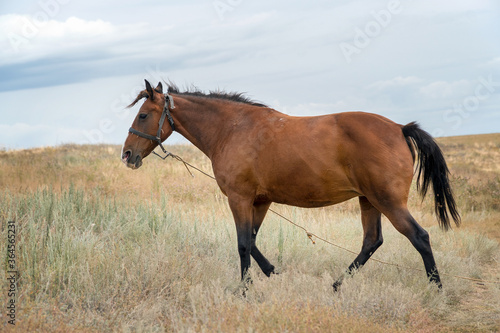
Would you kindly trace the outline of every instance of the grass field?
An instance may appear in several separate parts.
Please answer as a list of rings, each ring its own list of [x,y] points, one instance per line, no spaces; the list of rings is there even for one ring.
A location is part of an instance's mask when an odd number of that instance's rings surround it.
[[[239,289],[239,261],[234,224],[225,198],[212,180],[194,171],[195,177],[191,177],[182,163],[171,159],[163,161],[153,156],[146,159],[142,168],[134,172],[120,163],[120,147],[103,145],[89,146],[68,145],[28,150],[0,152],[0,243],[3,255],[0,277],[0,331],[41,332],[199,332],[498,332],[500,325],[500,284],[473,282],[452,277],[458,275],[500,282],[500,134],[439,139],[452,173],[451,177],[463,224],[461,228],[444,233],[437,226],[430,197],[422,202],[413,187],[409,205],[414,217],[428,230],[444,287],[441,293],[427,283],[424,272],[390,266],[371,261],[351,279],[347,279],[339,293],[333,293],[331,285],[354,258],[352,254],[319,241],[313,244],[302,231],[269,212],[257,241],[262,251],[281,273],[267,279],[254,262],[250,270],[253,280],[244,298]],[[312,232],[348,249],[359,251],[363,239],[357,199],[339,205],[318,209],[302,209],[278,205],[271,207]],[[384,244],[373,257],[412,268],[424,269],[421,257],[408,241],[385,219],[383,223]],[[7,261],[8,220],[16,224],[16,263],[19,274],[16,303],[16,326],[8,325],[7,308],[9,286]],[[211,163],[192,146],[171,146],[170,150],[209,173]]]

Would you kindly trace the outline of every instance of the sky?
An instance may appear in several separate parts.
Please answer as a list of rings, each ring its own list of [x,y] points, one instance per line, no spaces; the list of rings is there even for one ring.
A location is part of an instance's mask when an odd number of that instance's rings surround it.
[[[500,3],[495,0],[458,1],[454,0],[395,0],[325,1],[188,0],[178,1],[156,0],[137,1],[127,0],[25,0],[21,1],[1,1],[0,13],[0,149],[18,149],[59,145],[69,143],[103,143],[122,144],[139,107],[125,108],[144,87],[144,78],[155,84],[159,81],[173,81],[182,88],[195,86],[204,91],[217,90],[243,92],[249,97],[290,115],[307,116],[358,110],[381,114],[401,124],[416,121],[435,137],[500,132]],[[176,133],[166,143],[187,142]]]

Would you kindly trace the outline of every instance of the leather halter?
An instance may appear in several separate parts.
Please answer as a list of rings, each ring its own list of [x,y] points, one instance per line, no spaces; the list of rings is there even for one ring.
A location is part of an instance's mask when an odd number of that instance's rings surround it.
[[[136,135],[149,140],[156,141],[164,153],[167,153],[166,149],[163,147],[161,137],[162,128],[166,117],[173,131],[175,131],[175,127],[173,119],[171,115],[170,110],[175,108],[174,103],[172,96],[167,93],[165,96],[165,102],[163,110],[161,117],[159,121],[159,127],[156,136],[141,132],[131,127],[129,128],[129,132]]]

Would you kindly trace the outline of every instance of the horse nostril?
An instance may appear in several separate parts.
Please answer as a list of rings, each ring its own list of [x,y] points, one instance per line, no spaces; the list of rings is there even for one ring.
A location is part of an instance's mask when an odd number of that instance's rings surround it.
[[[131,155],[131,151],[129,150],[128,150],[124,152],[122,156],[122,160],[124,163],[128,162],[128,158],[129,159]]]

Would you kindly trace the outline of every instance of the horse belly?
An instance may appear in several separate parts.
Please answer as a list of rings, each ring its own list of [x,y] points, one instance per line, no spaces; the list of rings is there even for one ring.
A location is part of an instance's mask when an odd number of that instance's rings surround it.
[[[360,195],[355,192],[346,192],[337,195],[333,197],[326,198],[300,197],[290,197],[292,196],[284,197],[277,196],[274,198],[271,197],[269,201],[270,201],[282,204],[300,207],[307,208],[312,208],[323,207],[340,203]]]
[[[285,177],[278,177],[269,183],[259,194],[265,196],[270,201],[278,203],[307,208],[320,207],[336,204],[360,195],[350,183],[348,178],[344,175],[336,174],[326,169],[321,176],[313,173],[304,172],[294,173],[284,173]]]

